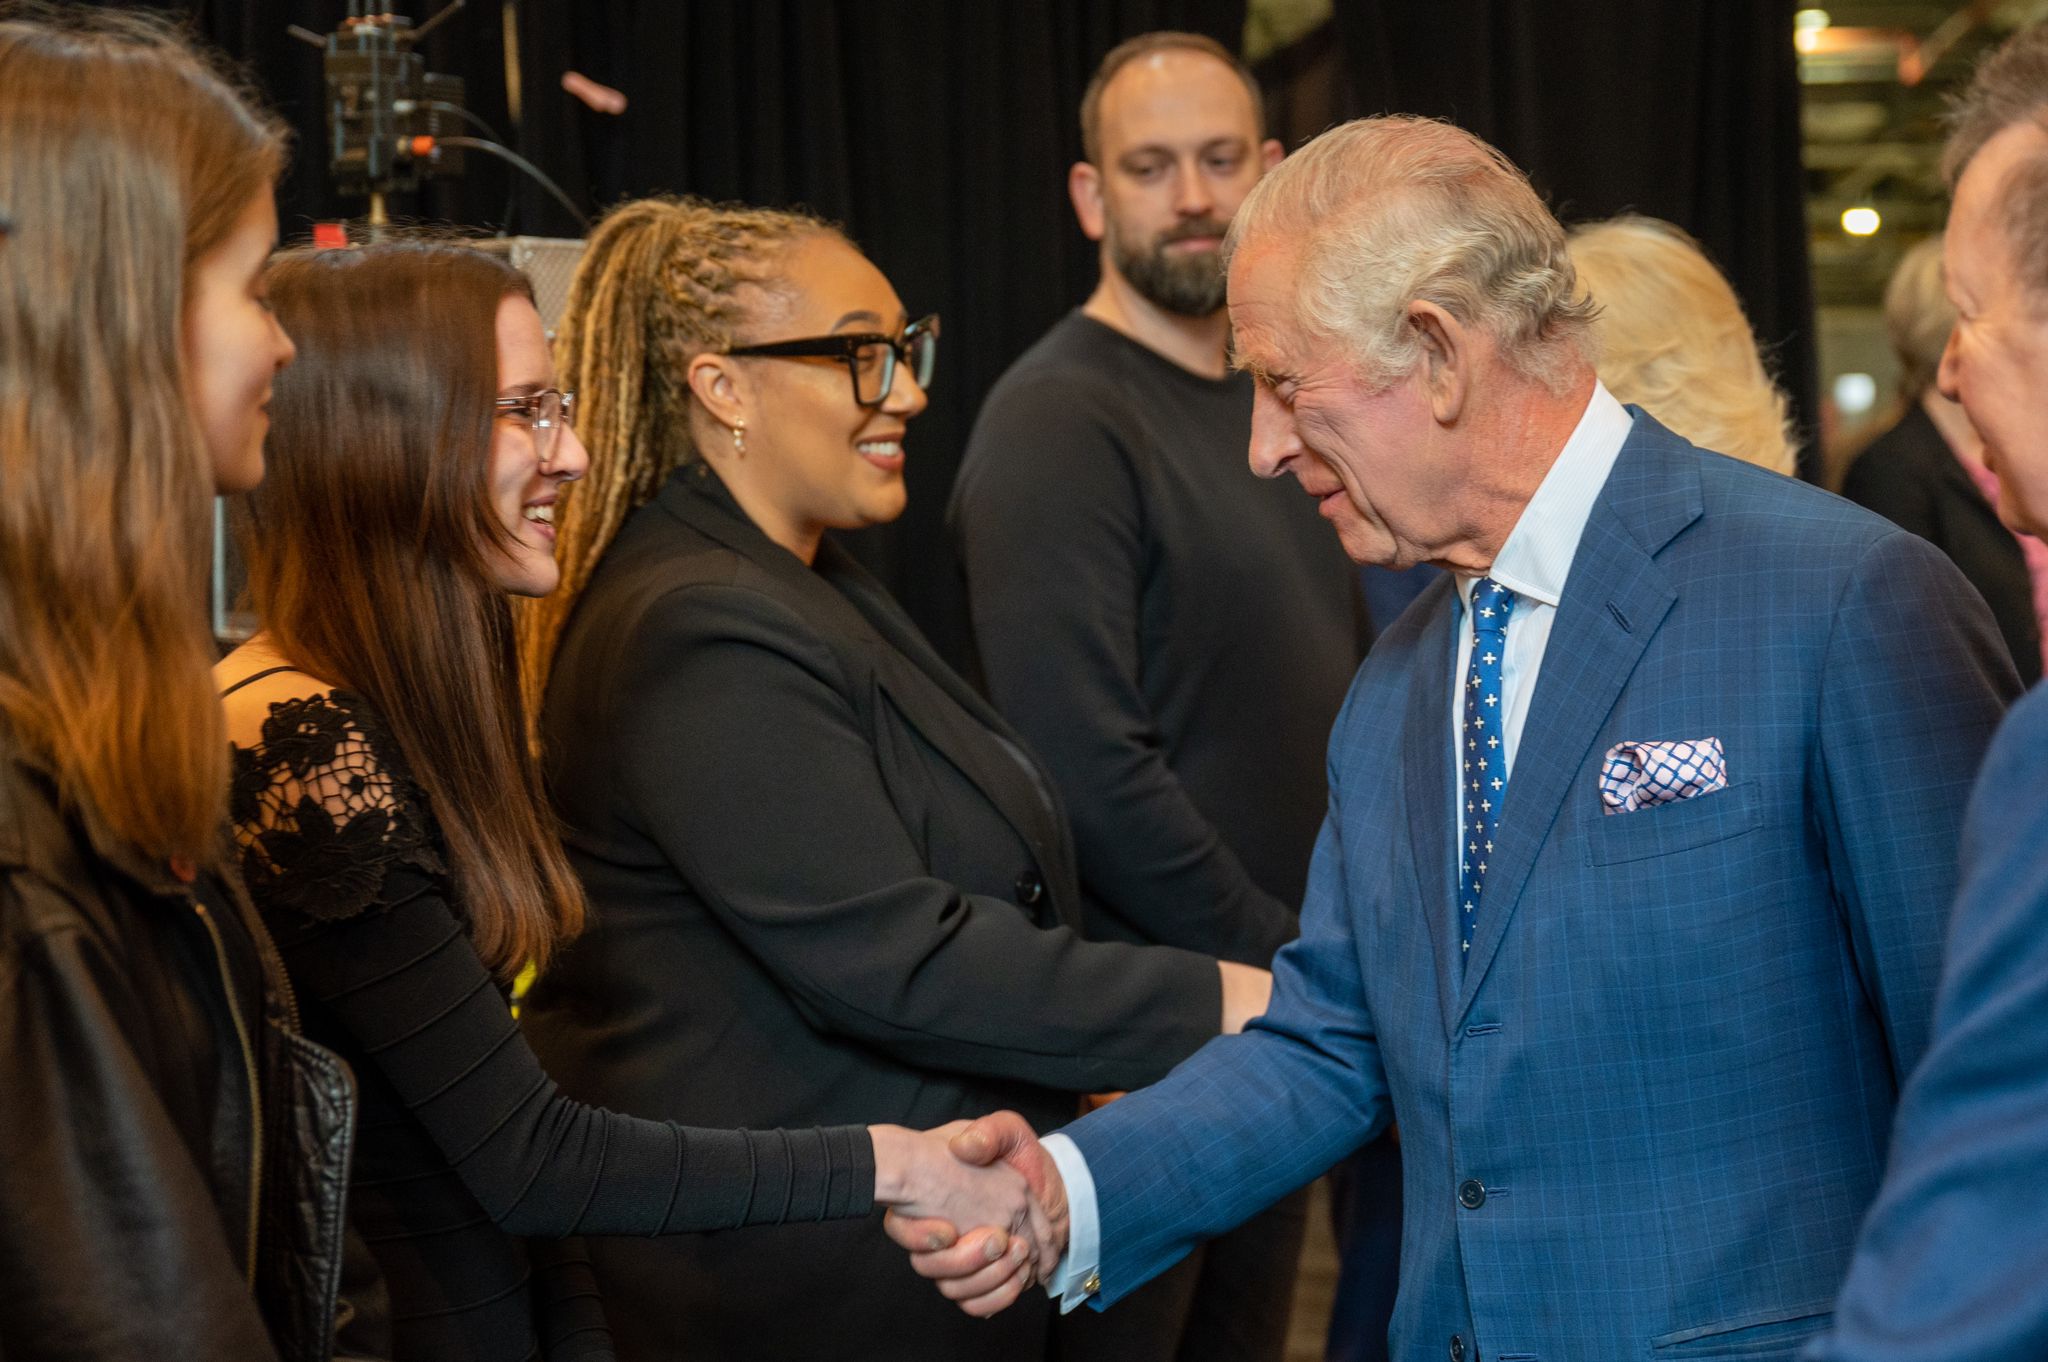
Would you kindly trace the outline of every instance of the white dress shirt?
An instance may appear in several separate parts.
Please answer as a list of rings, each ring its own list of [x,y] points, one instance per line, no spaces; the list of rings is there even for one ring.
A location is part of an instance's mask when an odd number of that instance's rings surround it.
[[[1523,511],[1486,575],[1518,596],[1509,616],[1502,664],[1504,761],[1510,777],[1552,626],[1585,525],[1634,422],[1627,410],[1597,380],[1590,400],[1574,430]],[[1062,1313],[1069,1312],[1099,1290],[1100,1218],[1093,1180],[1082,1153],[1068,1136],[1054,1132],[1042,1142],[1064,1182],[1070,1209],[1069,1248],[1045,1289],[1060,1300]],[[1475,577],[1459,574],[1456,579],[1458,644],[1449,701],[1450,750],[1457,753],[1463,724],[1462,693],[1474,635],[1465,624]],[[1459,842],[1463,840],[1463,804],[1456,800]]]

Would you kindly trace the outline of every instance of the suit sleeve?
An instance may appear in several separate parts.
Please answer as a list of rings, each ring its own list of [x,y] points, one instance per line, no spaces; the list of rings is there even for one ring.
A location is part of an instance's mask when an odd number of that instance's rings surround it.
[[[2048,695],[2038,690],[2016,708],[1992,749],[1970,807],[1964,845],[1964,882],[1955,908],[1931,1046],[1902,1097],[1886,1179],[1867,1220],[1836,1311],[1835,1332],[1808,1352],[1808,1362],[1993,1362],[2048,1355],[2048,1187],[2040,1173],[2048,1164],[2048,932],[2042,928],[2048,897],[2048,803],[2040,775],[2048,758]]]
[[[614,692],[636,738],[621,754],[626,794],[664,854],[817,1026],[881,1049],[906,1063],[1075,1091],[1138,1087],[1154,1080],[1218,1030],[1222,992],[1214,961],[1168,947],[1091,943],[1063,928],[1040,929],[1010,902],[972,894],[932,875],[893,801],[830,649],[780,603],[740,586],[698,586],[669,593],[644,620]]]
[[[1914,535],[1895,531],[1865,552],[1835,609],[1818,702],[1820,785],[1816,806],[1830,861],[1830,870],[1866,993],[1887,1034],[1894,1081],[1902,1084],[1926,1048],[1942,939],[1956,887],[1956,851],[1962,812],[1982,755],[2019,683],[1982,599],[1939,550]]]
[[[976,641],[991,698],[1051,768],[1073,813],[1082,875],[1092,895],[1145,938],[1263,966],[1297,930],[1294,911],[1260,888],[1190,797],[1167,762],[1165,741],[1142,687],[1139,607],[1146,571],[1142,506],[1127,455],[1094,403],[1069,391],[1052,393],[1012,385],[989,402],[977,422],[952,517],[966,573]]]
[[[273,1349],[207,1177],[162,1105],[141,1057],[152,1023],[116,961],[86,932],[68,929],[32,939],[14,959],[0,959],[0,1091],[10,1119],[0,1122],[0,1355],[112,1362],[145,1357],[227,1362],[272,1358]]]
[[[1100,1222],[1100,1291],[1090,1303],[1104,1309],[1186,1256],[1198,1243],[1227,1231],[1310,1181],[1388,1127],[1393,1111],[1365,986],[1371,943],[1358,940],[1347,900],[1340,774],[1332,761],[1330,809],[1313,855],[1300,935],[1274,959],[1274,997],[1267,1013],[1238,1036],[1217,1038],[1157,1085],[1114,1102],[1064,1129],[1084,1156],[1095,1185]],[[1347,720],[1340,716],[1332,751],[1343,749]]]

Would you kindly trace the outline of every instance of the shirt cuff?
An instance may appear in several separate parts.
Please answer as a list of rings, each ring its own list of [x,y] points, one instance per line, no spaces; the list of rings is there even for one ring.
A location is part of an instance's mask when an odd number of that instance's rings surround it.
[[[1046,1286],[1047,1294],[1059,1301],[1062,1315],[1073,1310],[1099,1291],[1100,1224],[1095,1186],[1083,1154],[1068,1136],[1056,1132],[1043,1138],[1041,1144],[1063,1180],[1069,1210],[1069,1237],[1067,1251]]]

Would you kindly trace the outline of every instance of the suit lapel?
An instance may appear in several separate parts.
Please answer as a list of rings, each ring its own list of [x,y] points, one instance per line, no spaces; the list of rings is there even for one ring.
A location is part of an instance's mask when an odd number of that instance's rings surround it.
[[[1078,877],[1063,814],[1047,778],[1003,752],[994,735],[1007,740],[1030,762],[1024,742],[940,658],[887,592],[845,551],[827,539],[812,568],[759,531],[711,470],[699,463],[679,470],[661,492],[662,504],[681,521],[768,571],[821,633],[858,642],[876,683],[916,731],[976,786],[1034,854],[1054,894],[1056,911],[1065,919],[1078,913]]]
[[[981,789],[1037,856],[1041,870],[1049,876],[1071,874],[1062,814],[1049,779],[1036,764],[1022,738],[962,679],[948,667],[885,590],[848,555],[829,542],[820,550],[819,571],[864,617],[885,646],[876,651],[877,678],[907,720]],[[1010,743],[1022,761],[1003,751],[997,739]],[[1078,905],[1074,895],[1062,895],[1062,908]]]
[[[1434,947],[1439,999],[1447,1032],[1454,1019],[1452,1007],[1457,994],[1457,941],[1450,935],[1455,891],[1453,775],[1454,750],[1450,714],[1459,611],[1448,577],[1436,588],[1444,593],[1424,631],[1404,717],[1402,807],[1406,808],[1413,869],[1419,890],[1421,909]]]
[[[1461,1022],[1496,955],[1537,857],[1557,825],[1597,734],[1678,594],[1653,555],[1702,513],[1696,451],[1640,413],[1582,534],[1551,631],[1512,772],[1496,837],[1496,853],[1486,874],[1487,892],[1451,1024]]]

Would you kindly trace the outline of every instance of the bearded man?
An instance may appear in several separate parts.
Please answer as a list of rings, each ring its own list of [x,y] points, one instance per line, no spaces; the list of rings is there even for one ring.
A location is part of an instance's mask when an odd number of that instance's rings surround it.
[[[1229,370],[1222,241],[1239,203],[1282,153],[1264,134],[1257,83],[1224,47],[1194,34],[1159,32],[1137,37],[1107,54],[1081,102],[1084,160],[1071,169],[1068,188],[1083,231],[1100,245],[1100,286],[1008,370],[979,415],[952,503],[985,683],[994,702],[1050,765],[1073,815],[1090,932],[1113,939],[1171,944],[1262,967],[1297,932],[1296,913],[1327,794],[1323,749],[1367,637],[1353,567],[1305,499],[1245,474],[1253,401],[1250,378]],[[1280,1358],[1305,1217],[1297,1196],[1200,1252],[1112,1314],[1071,1316],[1069,1348],[1116,1359]],[[1347,1239],[1344,1322],[1359,1314],[1357,1362],[1382,1358],[1398,1248],[1398,1160],[1385,1140],[1348,1166],[1371,1208]]]

